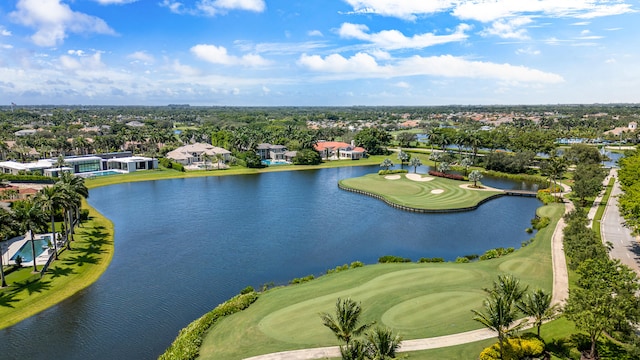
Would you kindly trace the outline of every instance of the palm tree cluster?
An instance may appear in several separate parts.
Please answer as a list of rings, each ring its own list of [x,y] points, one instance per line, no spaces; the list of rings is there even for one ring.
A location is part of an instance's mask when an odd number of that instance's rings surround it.
[[[359,320],[362,310],[361,305],[350,298],[344,299],[337,298],[335,312],[335,316],[327,313],[320,314],[323,324],[331,330],[339,341],[344,342],[340,347],[341,356],[343,360],[377,360],[394,359],[402,339],[398,335],[394,335],[390,329],[378,326],[366,332],[374,323],[360,324]],[[364,334],[364,339],[357,338]]]
[[[558,311],[557,305],[551,305],[551,295],[539,289],[527,294],[528,287],[521,286],[519,280],[510,274],[501,274],[493,284],[492,288],[484,289],[488,296],[483,303],[484,311],[471,310],[475,315],[473,319],[479,322],[487,328],[497,333],[498,339],[500,359],[504,359],[505,341],[527,325],[528,319],[519,320],[522,315],[530,317],[537,328],[537,335],[540,336],[540,329],[543,322],[554,318]]]
[[[63,223],[62,243],[66,243],[67,249],[71,248],[70,242],[73,238],[74,230],[80,219],[81,200],[88,197],[88,190],[84,183],[84,179],[65,173],[53,185],[42,188],[33,198],[26,199],[13,202],[10,211],[0,210],[0,241],[5,241],[18,234],[25,234],[30,239],[32,252],[35,260],[35,253],[34,232],[45,231],[48,221],[50,225],[52,236],[51,244],[54,250],[54,260],[58,259],[58,246],[60,242],[57,237],[56,224],[56,218],[61,216]],[[2,286],[6,285],[3,272],[0,272],[2,279]],[[37,272],[37,265],[33,260],[33,271]],[[0,268],[4,265],[0,260]]]

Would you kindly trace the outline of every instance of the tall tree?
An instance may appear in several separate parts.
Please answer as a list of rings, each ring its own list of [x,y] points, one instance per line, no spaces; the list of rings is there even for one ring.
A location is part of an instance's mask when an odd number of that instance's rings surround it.
[[[328,313],[321,313],[320,316],[324,326],[328,327],[334,334],[338,340],[344,342],[348,348],[352,338],[356,337],[363,333],[372,324],[360,324],[360,317],[362,309],[360,304],[349,298],[343,300],[343,299],[338,298],[335,305],[335,317]]]
[[[55,215],[60,208],[63,201],[63,195],[59,188],[59,185],[45,187],[39,191],[35,201],[41,206],[42,210],[50,216],[52,239],[54,247],[54,259],[58,260],[58,253],[55,223]]]
[[[413,157],[410,159],[409,166],[415,167],[414,168],[414,173],[418,172],[417,171],[417,167],[421,166],[422,165],[421,160],[417,157]]]
[[[559,310],[558,304],[552,306],[551,303],[552,297],[550,293],[546,293],[543,289],[538,289],[530,293],[525,294],[522,299],[518,302],[517,306],[525,315],[534,318],[534,324],[537,328],[537,334],[540,338],[540,330],[543,322],[555,318]]]
[[[0,209],[0,242],[3,242],[9,239],[14,233],[14,229],[17,225],[14,218],[12,213],[1,208]],[[7,285],[5,276],[4,272],[4,268],[2,252],[0,247],[0,273],[1,283],[0,287],[6,287]]]
[[[518,317],[516,309],[507,298],[501,296],[491,295],[483,301],[484,311],[471,310],[475,315],[474,320],[479,322],[487,328],[497,333],[499,346],[500,358],[503,359],[504,351],[504,342],[510,334],[522,328],[522,323],[514,325]]]
[[[472,181],[473,181],[473,187],[477,187],[477,182],[481,180],[483,176],[483,174],[478,170],[473,170],[469,175],[469,180]]]
[[[368,358],[377,360],[394,359],[396,355],[396,352],[400,346],[402,340],[400,336],[394,335],[390,329],[384,327],[376,326],[373,330],[368,332],[366,337],[368,342],[366,352]]]
[[[46,216],[42,211],[40,206],[34,201],[29,199],[27,200],[20,200],[13,203],[12,210],[22,232],[30,238],[33,258],[33,271],[37,273],[36,257],[34,237],[34,232],[43,229],[47,221]]]
[[[384,167],[386,169],[384,170],[389,170],[389,168],[393,166],[393,162],[389,159],[387,158],[386,157],[380,165],[380,167]]]
[[[403,167],[404,163],[408,161],[410,157],[408,153],[404,152],[401,148],[398,153],[397,157],[400,162],[401,166],[401,169],[403,169]]]

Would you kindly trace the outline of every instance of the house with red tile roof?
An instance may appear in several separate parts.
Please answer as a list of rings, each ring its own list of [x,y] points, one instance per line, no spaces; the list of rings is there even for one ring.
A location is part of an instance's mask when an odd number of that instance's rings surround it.
[[[349,144],[344,142],[328,141],[319,141],[314,145],[314,149],[320,153],[322,159],[327,160],[342,160],[346,159],[357,160],[364,157],[366,153],[365,149],[361,147],[356,147],[354,143]]]

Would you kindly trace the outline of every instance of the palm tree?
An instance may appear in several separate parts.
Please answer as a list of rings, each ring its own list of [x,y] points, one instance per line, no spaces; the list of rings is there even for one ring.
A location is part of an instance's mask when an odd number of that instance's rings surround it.
[[[408,159],[409,161],[409,154],[408,154],[400,149],[398,154],[397,157],[401,164],[401,169],[403,169],[403,165]]]
[[[494,281],[492,288],[483,290],[492,296],[504,298],[508,302],[510,306],[514,305],[522,299],[528,288],[529,287],[522,287],[518,278],[510,274],[499,274],[497,281]]]
[[[51,225],[52,239],[54,247],[54,259],[57,260],[58,258],[58,252],[56,235],[55,224],[55,214],[60,208],[63,201],[63,196],[59,189],[60,185],[56,185],[52,186],[46,187],[40,190],[36,198],[37,203],[41,206],[43,211],[49,214],[50,218]]]
[[[472,166],[472,161],[470,158],[466,157],[460,161],[460,165],[463,166],[464,170],[464,176],[467,176],[468,174],[468,169],[471,164]]]
[[[540,331],[543,321],[550,320],[556,317],[559,310],[558,304],[551,305],[552,297],[550,293],[545,293],[544,290],[538,289],[533,292],[527,294],[517,303],[517,307],[527,316],[534,318],[534,324],[537,328],[537,334],[540,338]]]
[[[469,175],[469,180],[473,181],[473,187],[477,187],[477,182],[481,180],[483,176],[483,175],[480,171],[476,170],[473,170]]]
[[[484,313],[473,309],[472,312],[476,315],[473,319],[479,322],[487,328],[493,331],[497,332],[498,336],[500,359],[503,359],[503,355],[504,341],[511,333],[520,329],[525,324],[521,323],[513,327],[513,323],[517,320],[517,310],[506,297],[498,296],[494,296],[492,295],[483,301],[484,309]]]
[[[562,175],[566,171],[567,165],[566,159],[554,155],[548,159],[547,166],[547,170],[549,174],[549,177],[553,184],[552,192],[555,192],[556,188],[557,181]]]
[[[412,157],[410,160],[409,165],[410,166],[414,167],[414,173],[418,172],[417,171],[417,167],[422,165],[422,164],[420,159],[416,157]]]
[[[343,300],[338,297],[335,307],[335,317],[327,313],[321,313],[320,316],[324,325],[330,329],[340,341],[345,342],[347,349],[353,337],[358,336],[364,332],[371,324],[359,324],[359,320],[362,310],[360,303],[357,303],[349,298]]]
[[[442,153],[438,152],[431,152],[429,159],[435,162],[435,166],[437,170],[438,163],[442,158]]]
[[[387,328],[377,326],[371,332],[367,333],[367,357],[370,359],[381,360],[394,358],[402,340],[398,335],[394,336],[391,330]]]
[[[446,173],[450,168],[450,164],[447,162],[442,162],[437,166],[437,170],[442,173]]]
[[[70,250],[71,245],[69,240],[73,240],[74,228],[79,217],[78,214],[81,204],[82,198],[87,198],[89,194],[83,178],[78,177],[64,172],[57,183],[59,190],[63,195],[61,205],[65,212],[66,216],[66,232],[67,246]],[[68,238],[70,234],[71,239]]]
[[[381,164],[380,163],[380,167],[384,167],[386,169],[384,170],[389,170],[389,168],[393,166],[393,163],[389,158],[385,158]]]
[[[0,208],[0,242],[5,241],[13,234],[14,230],[16,224],[14,219],[12,213]],[[0,249],[0,271],[1,283],[0,287],[6,287],[7,285],[4,273],[4,267],[1,248]]]
[[[34,238],[34,230],[39,230],[46,226],[46,217],[41,208],[34,200],[20,200],[13,203],[12,209],[17,222],[19,223],[21,232],[29,235],[31,243],[33,258],[33,266],[34,272],[37,272],[35,247]]]

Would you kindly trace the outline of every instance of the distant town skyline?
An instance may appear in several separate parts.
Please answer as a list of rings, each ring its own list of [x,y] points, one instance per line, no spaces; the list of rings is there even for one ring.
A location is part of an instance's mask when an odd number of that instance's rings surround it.
[[[150,0],[5,0],[0,5],[0,106],[51,104],[114,105],[152,105],[185,104],[210,106],[401,106],[529,104],[640,103],[640,49],[637,38],[640,28],[637,2],[626,0],[386,0]]]

